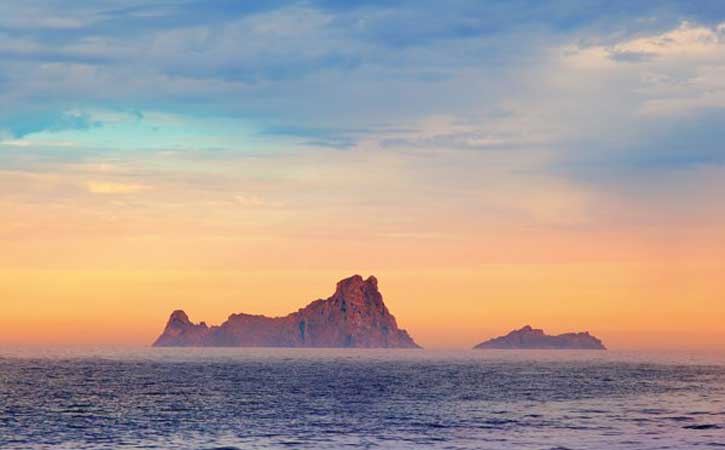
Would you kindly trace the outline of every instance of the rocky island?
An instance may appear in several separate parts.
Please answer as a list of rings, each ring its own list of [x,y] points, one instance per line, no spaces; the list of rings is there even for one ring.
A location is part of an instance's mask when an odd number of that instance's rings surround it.
[[[474,347],[474,349],[572,349],[607,350],[601,341],[587,332],[569,333],[557,335],[546,335],[542,329],[535,329],[528,325],[518,330],[512,331],[505,336],[497,337],[481,343]]]
[[[183,310],[177,310],[172,313],[163,332],[153,345],[157,347],[221,346],[226,347],[307,347],[420,348],[405,330],[399,329],[395,318],[388,310],[379,291],[376,278],[372,276],[365,280],[358,274],[337,283],[336,292],[326,300],[316,300],[305,307],[284,317],[267,317],[262,315],[232,314],[222,325],[209,327],[205,322],[194,324]]]

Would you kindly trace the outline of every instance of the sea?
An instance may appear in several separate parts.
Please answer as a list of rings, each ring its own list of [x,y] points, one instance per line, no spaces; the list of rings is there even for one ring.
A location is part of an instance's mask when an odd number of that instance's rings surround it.
[[[206,450],[263,449],[492,449],[540,450],[591,449],[725,449],[725,353],[582,351],[465,351],[330,349],[155,349],[22,349],[0,348],[0,449],[183,449]]]

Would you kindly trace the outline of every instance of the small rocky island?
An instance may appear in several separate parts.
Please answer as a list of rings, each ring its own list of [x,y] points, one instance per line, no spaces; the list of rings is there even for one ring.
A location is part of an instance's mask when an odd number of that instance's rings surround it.
[[[512,331],[505,336],[497,337],[481,343],[474,347],[474,349],[562,349],[593,350],[607,350],[602,341],[587,332],[569,333],[557,335],[546,335],[542,329],[535,329],[528,325],[520,329]]]
[[[178,310],[172,313],[162,334],[153,345],[159,347],[219,346],[224,347],[303,347],[420,348],[404,330],[398,328],[395,318],[388,310],[379,291],[376,278],[372,276],[365,280],[358,274],[338,282],[336,292],[326,300],[316,300],[304,308],[283,317],[272,318],[260,315],[232,314],[227,321],[218,326],[208,326],[203,322],[196,324],[192,322],[184,311]]]

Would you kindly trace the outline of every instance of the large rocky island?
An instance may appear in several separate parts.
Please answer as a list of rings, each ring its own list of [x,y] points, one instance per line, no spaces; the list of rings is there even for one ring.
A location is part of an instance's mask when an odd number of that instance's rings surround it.
[[[481,343],[474,347],[474,349],[553,349],[606,350],[606,348],[600,340],[587,332],[571,333],[567,333],[559,335],[546,335],[542,329],[534,329],[528,325],[520,329],[513,331],[504,336],[498,337]]]
[[[227,321],[218,326],[208,326],[203,322],[196,324],[192,322],[184,311],[178,310],[172,313],[162,334],[153,345],[159,347],[217,346],[228,347],[353,347],[376,348],[420,348],[406,332],[398,328],[395,318],[388,310],[379,291],[376,278],[372,276],[365,280],[358,274],[338,282],[336,292],[326,300],[316,300],[304,308],[283,317],[272,318],[260,315],[232,314]]]

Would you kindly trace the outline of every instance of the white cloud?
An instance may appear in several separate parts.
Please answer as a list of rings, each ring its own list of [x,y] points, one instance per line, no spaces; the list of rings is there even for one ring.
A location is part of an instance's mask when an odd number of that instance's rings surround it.
[[[256,196],[252,195],[247,195],[239,194],[235,196],[236,202],[243,206],[248,207],[264,206],[266,203],[260,198]]]
[[[635,39],[614,45],[607,50],[611,56],[624,53],[651,55],[662,57],[673,56],[690,58],[699,56],[716,54],[722,52],[722,45],[725,39],[725,23],[712,28],[683,21],[680,26],[670,31],[657,35]]]
[[[583,47],[567,46],[559,50],[562,56],[559,70],[578,73],[588,78],[592,87],[605,86],[606,90],[598,93],[599,101],[606,103],[617,97],[630,96],[631,109],[622,109],[623,115],[632,112],[651,117],[671,116],[699,111],[710,108],[725,108],[725,27],[725,23],[710,27],[683,21],[678,27],[663,33],[632,39],[607,46],[591,46]]]
[[[141,184],[112,182],[104,181],[88,181],[85,185],[89,193],[106,195],[127,194],[131,194],[149,190],[149,186]]]
[[[0,139],[0,146],[28,148],[39,147],[73,147],[78,146],[77,142],[69,140],[55,140],[33,139],[12,139],[4,140]]]

